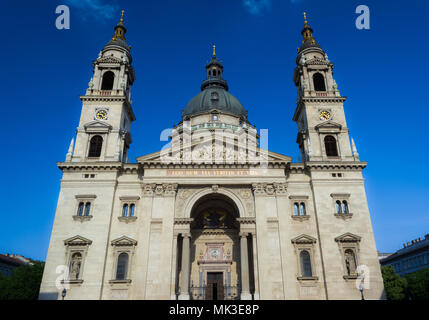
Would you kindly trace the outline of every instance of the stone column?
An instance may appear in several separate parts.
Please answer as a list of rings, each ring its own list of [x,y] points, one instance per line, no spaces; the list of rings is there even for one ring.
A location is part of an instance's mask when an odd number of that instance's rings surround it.
[[[177,258],[177,254],[178,234],[174,232],[173,236],[173,240],[172,261],[172,266],[171,270],[172,270],[171,274],[172,274],[170,290],[171,300],[176,300],[176,284],[177,278],[176,280],[177,272],[177,263],[176,265]]]
[[[241,234],[240,232],[240,239],[241,261],[241,300],[251,300],[251,296],[249,287],[249,265],[248,252],[247,239],[248,233],[246,233],[242,232]]]
[[[182,275],[181,275],[179,300],[188,300],[190,299],[189,290],[190,268],[190,237],[191,237],[189,233],[185,233],[184,235],[183,233],[182,256]]]

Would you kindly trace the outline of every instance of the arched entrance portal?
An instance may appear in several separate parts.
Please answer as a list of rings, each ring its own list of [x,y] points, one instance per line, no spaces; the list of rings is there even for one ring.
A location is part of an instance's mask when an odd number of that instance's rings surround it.
[[[237,221],[239,214],[238,210],[234,202],[227,197],[218,193],[204,196],[196,202],[192,210],[191,215],[193,219],[191,226],[191,250],[190,261],[191,265],[190,284],[190,298],[196,300],[230,300],[239,299],[240,293],[240,276],[241,272],[240,267],[240,250],[239,225]]]

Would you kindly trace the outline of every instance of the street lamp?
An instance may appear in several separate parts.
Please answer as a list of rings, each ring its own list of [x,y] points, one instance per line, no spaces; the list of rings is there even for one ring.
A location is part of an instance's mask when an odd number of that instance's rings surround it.
[[[64,288],[62,292],[62,299],[63,301],[65,297],[67,292],[65,288]]]
[[[361,295],[361,300],[365,300],[364,297],[363,293],[364,287],[363,289],[362,281],[359,286],[359,288]]]

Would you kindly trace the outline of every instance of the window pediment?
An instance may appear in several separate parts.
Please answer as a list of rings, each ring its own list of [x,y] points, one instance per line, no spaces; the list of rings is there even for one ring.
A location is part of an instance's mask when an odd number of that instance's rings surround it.
[[[295,244],[312,244],[316,243],[317,239],[308,235],[305,235],[303,234],[291,240],[292,243]]]
[[[92,244],[92,240],[90,240],[81,236],[78,235],[71,238],[64,240],[64,244],[67,246],[87,246]]]
[[[95,120],[85,124],[84,127],[86,132],[101,133],[105,133],[109,132],[112,128],[112,126],[104,122],[98,121],[99,120]]]
[[[348,243],[352,242],[357,243],[355,242],[360,242],[361,238],[360,236],[355,235],[351,233],[346,233],[342,235],[335,238],[335,241],[338,242],[344,242]]]
[[[137,245],[137,241],[133,239],[126,236],[123,236],[121,237],[111,241],[111,245],[116,246],[135,246]]]
[[[338,123],[332,121],[328,121],[321,123],[314,127],[319,132],[331,132],[335,131],[336,132],[341,130],[342,129],[342,125]]]

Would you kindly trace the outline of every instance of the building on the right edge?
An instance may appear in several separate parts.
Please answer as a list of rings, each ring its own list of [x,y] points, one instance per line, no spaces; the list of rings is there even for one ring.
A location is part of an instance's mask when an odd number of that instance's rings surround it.
[[[406,274],[418,271],[423,268],[429,268],[429,234],[425,234],[424,239],[419,238],[403,244],[403,248],[400,249],[386,257],[384,257],[379,261],[382,266],[392,265],[396,273],[402,276]]]

